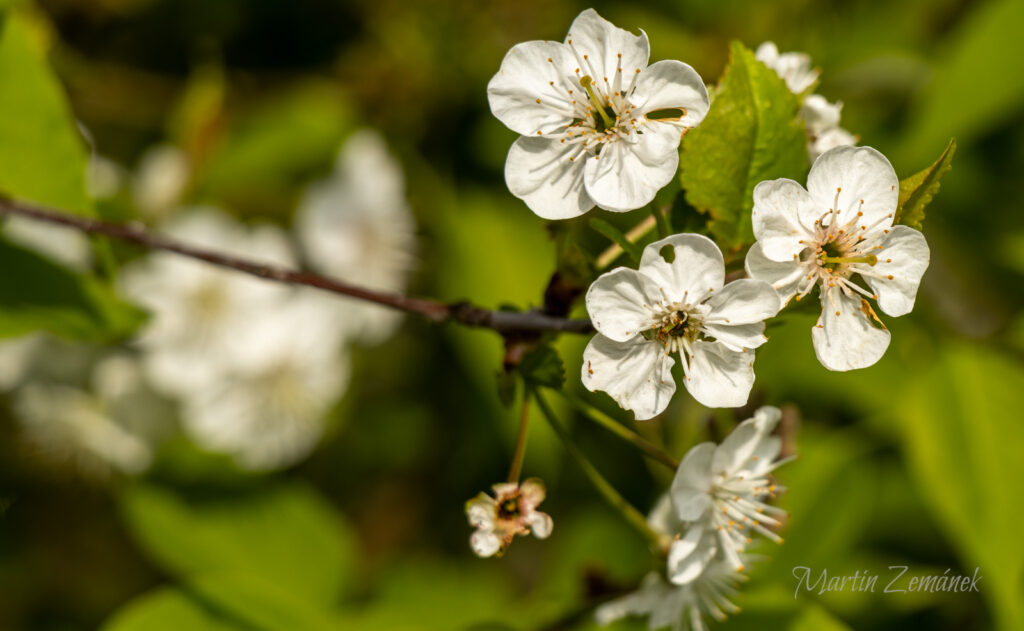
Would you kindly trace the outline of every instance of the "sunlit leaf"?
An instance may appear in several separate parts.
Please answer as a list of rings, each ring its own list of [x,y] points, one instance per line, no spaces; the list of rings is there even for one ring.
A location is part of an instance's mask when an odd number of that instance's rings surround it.
[[[787,177],[801,181],[809,166],[803,127],[797,117],[799,102],[776,73],[754,58],[754,54],[738,42],[733,42],[731,58],[716,92],[710,111],[703,122],[684,136],[680,161],[681,181],[688,203],[711,217],[710,228],[723,248],[736,248],[752,241],[751,209],[753,205],[752,192],[755,185],[764,180]]]
[[[900,181],[898,206],[894,223],[901,223],[921,231],[925,215],[925,209],[939,189],[941,180],[952,167],[952,159],[956,150],[956,139],[951,139],[946,148],[940,156],[932,165],[921,171]]]
[[[352,535],[327,503],[308,486],[287,484],[187,500],[169,490],[151,485],[140,484],[126,489],[121,498],[124,515],[135,538],[154,562],[173,574],[187,576],[218,571],[245,573],[277,582],[305,598],[317,602],[332,602],[348,581],[354,560],[354,543]]]
[[[61,87],[48,65],[40,38],[34,36],[30,22],[15,9],[0,19],[0,193],[47,205],[78,214],[92,214],[92,206],[85,187],[86,155],[81,138]]]
[[[145,594],[129,602],[116,611],[101,628],[102,631],[179,631],[185,629],[192,631],[243,631],[246,627],[237,624],[209,610],[194,598],[179,590],[170,588],[162,588]]]

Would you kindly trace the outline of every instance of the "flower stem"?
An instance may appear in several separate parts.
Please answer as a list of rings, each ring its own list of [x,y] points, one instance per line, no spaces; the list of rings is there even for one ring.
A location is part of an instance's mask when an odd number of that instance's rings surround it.
[[[600,473],[579,449],[566,430],[556,419],[554,413],[538,391],[534,391],[533,395],[544,416],[571,456],[597,490],[611,506],[621,514],[623,518],[646,538],[654,548],[660,551],[667,549],[669,542],[668,537],[657,533],[650,528],[645,517],[620,494]]]
[[[640,449],[644,455],[664,465],[674,472],[678,468],[679,462],[662,450],[632,430],[628,428],[600,410],[571,394],[556,390],[574,407],[587,418],[608,430],[621,439]]]
[[[655,216],[650,215],[624,235],[629,242],[634,243],[638,241],[656,227],[657,223]],[[600,254],[595,261],[595,267],[598,271],[602,270],[611,265],[620,255],[624,253],[624,249],[619,244],[613,244]]]
[[[518,483],[521,473],[527,440],[527,432],[529,420],[529,394],[528,389],[524,387],[524,391],[522,399],[521,413],[519,426],[515,450],[508,477],[509,483]]]

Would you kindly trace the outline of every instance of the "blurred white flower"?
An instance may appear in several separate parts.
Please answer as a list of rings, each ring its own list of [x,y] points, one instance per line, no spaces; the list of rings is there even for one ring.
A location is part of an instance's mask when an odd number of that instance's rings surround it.
[[[780,179],[758,183],[754,190],[753,228],[757,241],[746,256],[746,268],[750,277],[770,282],[784,301],[805,296],[818,285],[823,312],[811,333],[817,357],[827,369],[841,371],[867,367],[878,361],[889,345],[890,334],[865,298],[875,299],[883,312],[895,317],[912,311],[920,280],[929,263],[929,248],[922,233],[905,225],[892,226],[899,193],[899,181],[888,159],[870,147],[837,147],[825,153],[811,166],[806,189],[793,180]],[[870,290],[856,283],[853,276],[859,276]]]
[[[787,460],[778,460],[782,441],[772,434],[781,416],[779,408],[763,407],[756,411],[755,416],[739,424],[719,446],[709,441],[690,448],[680,465],[670,489],[670,499],[675,518],[686,524],[680,537],[673,541],[668,556],[668,575],[673,583],[686,584],[698,578],[715,558],[720,556],[727,560],[736,571],[743,571],[745,563],[741,556],[754,532],[780,543],[782,539],[770,529],[782,525],[778,518],[785,515],[785,511],[764,502],[785,490],[776,484],[768,474]]]
[[[416,259],[415,221],[405,198],[403,173],[400,166],[389,153],[383,139],[374,131],[362,130],[354,133],[342,147],[333,173],[326,179],[312,184],[306,192],[297,213],[295,227],[303,252],[313,270],[369,288],[397,292],[405,289],[407,279]],[[346,322],[354,339],[370,345],[379,342],[393,333],[401,319],[401,314],[394,310],[352,299],[338,298],[333,302],[339,318]]]
[[[466,503],[465,508],[469,524],[476,528],[470,539],[471,548],[479,557],[501,556],[512,542],[516,535],[526,535],[532,533],[536,538],[545,539],[551,534],[553,523],[550,516],[535,509],[545,498],[546,491],[543,482],[535,477],[520,483],[502,483],[493,485],[494,498],[482,492]]]
[[[151,218],[160,218],[178,206],[182,199],[191,177],[192,166],[188,157],[181,149],[169,144],[162,144],[151,147],[144,152],[138,163],[133,184],[133,200],[142,215]]]
[[[701,77],[687,64],[677,61],[661,61],[648,66],[649,44],[645,33],[637,36],[608,22],[591,9],[586,9],[574,21],[564,42],[532,41],[515,45],[506,55],[499,70],[487,86],[490,107],[497,119],[522,136],[510,148],[504,173],[509,190],[545,219],[565,219],[582,215],[596,205],[607,210],[621,212],[645,206],[677,174],[678,148],[682,135],[701,121],[709,109],[709,98]]]
[[[695,234],[678,234],[653,243],[644,248],[639,270],[620,268],[602,275],[591,285],[586,296],[587,309],[598,332],[584,351],[582,381],[590,391],[604,390],[624,408],[633,411],[637,419],[650,419],[663,411],[677,388],[670,371],[675,362],[671,353],[678,353],[684,372],[684,386],[701,403],[710,407],[737,407],[745,404],[754,380],[752,350],[764,343],[764,320],[777,314],[781,303],[769,283],[745,279],[724,285],[725,267],[721,251],[709,238]],[[671,263],[663,257],[662,250],[668,248],[673,254]]]
[[[20,337],[0,340],[0,392],[8,391],[20,384],[25,377],[38,350],[43,343],[44,337],[40,334],[28,334]]]
[[[767,41],[758,46],[754,57],[776,72],[785,82],[790,91],[797,95],[801,94],[813,86],[818,78],[820,71],[812,67],[810,56],[805,53],[796,52],[780,53],[776,45],[772,41]]]
[[[669,583],[657,572],[648,573],[637,591],[626,596],[603,604],[594,611],[597,624],[606,625],[629,616],[646,616],[648,620],[647,628],[652,630],[670,628],[674,631],[707,631],[703,616],[708,615],[721,622],[730,614],[737,613],[740,609],[729,600],[739,594],[735,585],[747,579],[728,563],[717,560],[708,565],[696,580],[682,586]]]
[[[90,240],[85,234],[72,228],[51,224],[25,217],[10,215],[3,220],[3,235],[12,242],[25,248],[30,249],[54,261],[79,272],[88,271],[92,264],[92,252]]]
[[[256,316],[289,295],[289,287],[169,253],[155,252],[125,268],[121,276],[122,286],[127,296],[151,311],[151,317],[139,335],[138,344],[145,352],[144,362],[149,378],[157,389],[171,396],[185,395],[223,373],[222,365],[233,366],[252,338],[245,331],[253,326]],[[291,265],[293,260],[286,234],[274,226],[247,228],[220,211],[209,209],[195,209],[176,217],[164,228],[166,233],[187,243],[210,247],[225,252],[280,265]]]
[[[116,196],[125,184],[126,172],[122,166],[113,160],[95,153],[91,156],[88,164],[86,182],[88,192],[91,197],[99,199],[107,199]]]
[[[185,428],[199,445],[209,450],[231,454],[241,467],[251,470],[267,470],[290,465],[307,456],[322,436],[328,410],[344,393],[349,377],[349,364],[341,337],[345,330],[334,318],[326,299],[309,291],[298,290],[273,304],[265,304],[249,315],[252,323],[241,332],[241,347],[228,366],[220,362],[218,374],[182,394]]]
[[[808,154],[813,163],[820,155],[835,147],[853,145],[857,144],[857,138],[839,125],[842,106],[842,102],[830,103],[823,97],[814,93],[806,97],[802,106],[801,115],[805,121],[806,131],[808,139]]]
[[[152,443],[160,434],[164,420],[142,381],[139,367],[135,361],[123,356],[112,356],[101,361],[93,371],[91,392],[66,385],[30,383],[18,389],[15,398],[15,411],[27,441],[52,458],[74,462],[84,473],[102,475],[114,470],[126,474],[138,474],[147,469],[152,461]]]

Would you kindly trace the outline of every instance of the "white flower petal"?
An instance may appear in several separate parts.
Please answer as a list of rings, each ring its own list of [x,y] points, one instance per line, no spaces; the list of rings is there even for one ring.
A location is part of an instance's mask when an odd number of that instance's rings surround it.
[[[634,142],[621,139],[604,143],[599,154],[587,158],[584,168],[584,180],[587,193],[600,208],[615,212],[624,212],[645,206],[653,200],[657,192],[674,178],[678,167],[678,147],[681,137],[679,129],[670,124],[653,121],[646,124],[641,135],[637,135]]]
[[[689,366],[688,374],[684,381],[686,388],[697,401],[708,407],[739,407],[746,404],[754,381],[753,363],[754,355],[753,351],[739,352],[731,350],[724,345],[716,342],[698,341],[692,345],[693,351]]]
[[[635,104],[638,113],[646,115],[660,110],[679,109],[685,110],[679,119],[656,119],[681,127],[694,127],[704,119],[709,108],[709,97],[704,82],[695,70],[687,64],[674,60],[664,60],[655,63],[639,74],[636,81],[635,90],[629,99]]]
[[[677,585],[685,585],[697,579],[703,572],[717,551],[717,542],[714,532],[698,523],[689,528],[684,537],[674,540],[670,548],[667,563],[667,573],[671,582]]]
[[[781,306],[778,295],[769,283],[761,280],[740,279],[731,282],[711,297],[707,303],[711,308],[711,313],[706,317],[707,322],[718,324],[751,324],[760,322],[777,314]]]
[[[683,301],[684,295],[688,304],[694,304],[703,300],[708,294],[721,289],[724,282],[725,270],[723,256],[717,245],[710,239],[702,235],[686,233],[671,236],[648,245],[643,251],[640,264],[640,272],[650,278],[663,290],[670,301]],[[672,247],[675,259],[669,264],[660,253],[666,247]]]
[[[613,91],[617,82],[624,89],[630,84],[637,69],[644,70],[647,66],[649,55],[649,43],[646,34],[635,35],[626,30],[617,27],[603,18],[594,9],[587,9],[580,13],[571,25],[565,41],[575,52],[577,64],[580,68],[581,74],[591,76],[596,86],[603,86],[606,78]]]
[[[494,555],[501,549],[502,545],[501,539],[492,532],[479,530],[471,534],[470,542],[471,547],[477,556],[486,558]]]
[[[498,72],[490,81],[487,88],[489,103],[493,114],[509,128],[523,135],[532,136],[539,131],[545,134],[563,130],[574,118],[568,86],[576,66],[575,56],[564,44],[552,41],[530,41],[515,45],[505,56]]]
[[[799,290],[799,285],[808,273],[807,268],[804,264],[796,261],[779,262],[768,259],[764,254],[760,243],[755,243],[748,252],[745,262],[745,268],[748,275],[752,278],[770,283],[777,293],[784,306]]]
[[[546,496],[546,488],[542,480],[538,478],[529,478],[520,484],[519,489],[521,498],[525,505],[532,509],[542,502]]]
[[[712,472],[716,474],[727,473],[731,477],[747,465],[760,445],[775,428],[779,417],[763,415],[742,421],[716,449],[712,463]]]
[[[475,497],[467,502],[465,508],[468,521],[473,526],[485,530],[493,529],[495,522],[495,515],[496,509],[495,500],[484,493],[480,493]]]
[[[712,484],[711,463],[717,446],[711,442],[705,442],[692,447],[684,457],[675,475],[669,491],[672,503],[679,518],[684,521],[693,521],[699,519],[711,505],[710,489]]]
[[[606,391],[623,409],[632,410],[637,420],[650,419],[664,411],[676,389],[676,385],[671,373],[674,360],[658,342],[649,341],[639,336],[627,342],[618,342],[598,334],[593,337],[583,354],[582,381],[589,391]]]
[[[865,280],[878,297],[877,302],[882,311],[891,316],[902,316],[912,311],[921,279],[929,264],[930,250],[922,233],[908,226],[897,225],[880,241],[883,248],[878,254],[878,261],[871,271],[881,276],[866,276]]]
[[[754,188],[753,195],[754,204],[752,214],[753,231],[766,257],[775,261],[797,260],[801,252],[809,246],[814,237],[814,222],[828,209],[817,207],[808,192],[799,183],[785,178],[761,182]]]
[[[817,135],[809,144],[808,150],[810,159],[815,160],[822,154],[835,147],[856,145],[859,138],[841,127],[836,127],[824,131]]]
[[[533,535],[539,539],[545,539],[550,536],[553,528],[553,520],[548,514],[541,512],[534,512],[527,523]]]
[[[807,132],[812,135],[817,135],[836,127],[840,124],[842,102],[830,103],[822,95],[812,94],[805,97],[801,110],[801,116],[804,120]]]
[[[812,339],[816,355],[824,367],[836,371],[846,371],[871,366],[881,358],[890,343],[890,332],[869,316],[870,305],[858,295],[846,296],[837,287],[822,293],[821,299],[823,312],[812,331]]]
[[[755,58],[773,70],[784,80],[791,92],[795,94],[801,94],[812,86],[817,79],[819,71],[811,67],[811,59],[807,54],[796,52],[780,53],[774,42],[766,41],[759,46],[755,53]]]
[[[561,143],[556,140],[539,137],[522,136],[512,146],[507,157],[505,169],[506,182],[510,192],[525,202],[535,214],[546,219],[566,219],[582,215],[595,205],[583,186],[584,159],[583,154],[571,161],[570,157],[579,150],[573,143]]]
[[[622,267],[602,275],[592,283],[586,294],[585,303],[594,326],[602,335],[620,342],[625,342],[644,330],[650,329],[655,323],[651,305],[661,300],[657,285],[647,276],[633,269]]]
[[[864,226],[871,228],[862,235],[877,234],[892,225],[892,217],[897,205],[899,190],[899,181],[893,168],[885,156],[873,148],[844,146],[831,149],[820,156],[813,164],[809,174],[807,190],[822,213],[838,206],[839,217],[830,219],[842,226],[855,219],[857,227]],[[863,216],[857,218],[857,212],[862,212]]]
[[[736,351],[757,348],[766,342],[767,338],[764,334],[766,324],[762,322],[748,324],[734,325],[705,324],[703,328],[706,336],[711,337],[731,350]]]

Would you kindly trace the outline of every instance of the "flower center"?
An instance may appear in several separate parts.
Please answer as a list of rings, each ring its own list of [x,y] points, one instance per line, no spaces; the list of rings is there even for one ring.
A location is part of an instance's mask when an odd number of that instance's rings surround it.
[[[498,502],[498,514],[499,518],[507,520],[515,519],[519,517],[521,512],[520,503],[520,497],[517,495]]]
[[[593,119],[595,132],[602,133],[616,126],[618,116],[613,119],[605,108],[611,109],[611,104],[607,102],[603,103],[594,90],[592,77],[585,75],[579,79],[580,85],[584,88],[593,107],[593,110],[597,112],[599,117]]]

